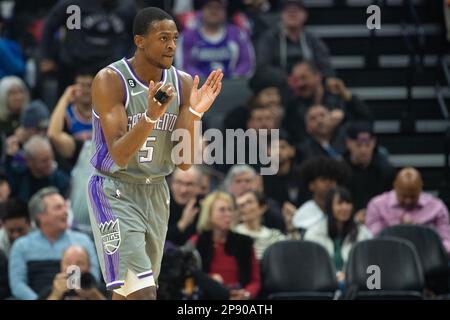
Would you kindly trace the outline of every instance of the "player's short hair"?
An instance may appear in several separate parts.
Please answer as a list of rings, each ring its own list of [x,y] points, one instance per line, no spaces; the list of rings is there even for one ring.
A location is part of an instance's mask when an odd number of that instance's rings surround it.
[[[133,24],[133,36],[138,35],[145,35],[148,31],[149,27],[155,22],[163,20],[170,20],[174,21],[173,17],[169,14],[163,10],[156,7],[149,7],[143,9],[138,12],[134,19]]]

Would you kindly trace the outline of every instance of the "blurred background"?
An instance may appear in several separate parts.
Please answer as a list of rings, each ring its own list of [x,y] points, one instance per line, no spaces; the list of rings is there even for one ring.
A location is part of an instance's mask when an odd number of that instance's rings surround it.
[[[154,5],[172,14],[180,32],[174,66],[204,80],[212,69],[221,68],[225,73],[221,95],[203,119],[203,129],[280,129],[280,139],[271,142],[281,167],[275,176],[260,176],[261,163],[250,163],[248,153],[254,147],[248,141],[234,150],[247,151],[246,165],[197,165],[187,171],[176,170],[168,179],[171,193],[171,210],[158,299],[396,299],[444,299],[449,297],[450,227],[448,209],[450,202],[450,127],[448,106],[450,99],[450,1],[446,0],[232,0],[88,0],[0,0],[0,299],[106,299],[110,294],[105,290],[95,252],[87,207],[86,185],[92,170],[90,162],[92,117],[91,83],[98,70],[123,57],[132,58],[135,49],[132,34],[133,19],[139,9]],[[67,289],[67,265],[80,266],[81,290]],[[376,269],[368,269],[370,265],[380,266],[381,287]]]

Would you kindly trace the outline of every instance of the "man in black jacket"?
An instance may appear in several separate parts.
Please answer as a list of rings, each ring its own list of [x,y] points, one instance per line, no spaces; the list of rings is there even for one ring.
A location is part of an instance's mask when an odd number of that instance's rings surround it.
[[[41,57],[40,68],[42,73],[57,72],[58,76],[59,95],[68,86],[73,83],[75,72],[81,67],[87,67],[98,70],[112,62],[128,55],[133,50],[132,37],[132,23],[137,11],[134,1],[130,0],[100,0],[96,1],[86,0],[63,0],[56,3],[49,13],[46,20],[41,41]],[[55,51],[55,35],[60,28],[64,28],[65,34],[64,38],[60,40],[59,48]],[[79,14],[80,26],[76,25],[76,14]]]
[[[196,226],[198,218],[199,206],[197,199],[200,193],[200,183],[202,178],[202,174],[196,166],[192,166],[189,170],[183,171],[180,169],[175,169],[171,177],[170,184],[171,197],[170,198],[170,213],[167,237],[167,241],[169,241],[176,245],[183,245],[192,235],[196,233]]]
[[[348,151],[343,157],[352,170],[352,176],[350,182],[350,190],[352,191],[355,209],[358,211],[357,218],[363,221],[366,208],[369,201],[373,197],[391,189],[395,175],[395,169],[391,164],[386,156],[381,152],[377,146],[377,142],[373,132],[373,127],[371,123],[365,122],[355,122],[348,125],[346,144]]]
[[[289,77],[288,83],[291,94],[290,100],[287,104],[286,114],[283,122],[283,126],[289,133],[296,142],[301,142],[304,138],[306,133],[304,124],[305,116],[309,107],[315,105],[322,105],[330,111],[330,119],[332,127],[337,127],[345,123],[346,121],[359,119],[372,120],[373,116],[368,106],[348,89],[343,81],[338,78],[329,78],[325,80],[317,65],[312,61],[303,61],[295,64]]]
[[[292,67],[297,61],[308,60],[313,60],[318,65],[320,70],[326,77],[334,75],[327,46],[319,39],[303,29],[308,15],[303,3],[301,0],[286,0],[282,2],[281,19],[283,23],[275,26],[261,35],[257,45],[257,66],[264,66],[270,65],[284,70],[286,74],[290,73]]]

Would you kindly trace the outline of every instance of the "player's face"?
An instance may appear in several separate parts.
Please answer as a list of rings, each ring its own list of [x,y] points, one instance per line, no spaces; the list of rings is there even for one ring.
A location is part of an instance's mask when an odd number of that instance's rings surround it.
[[[144,51],[144,55],[149,63],[161,69],[169,69],[172,65],[176,49],[179,34],[175,22],[171,20],[165,20],[157,21],[152,24],[145,36],[135,36],[135,42],[138,48]]]

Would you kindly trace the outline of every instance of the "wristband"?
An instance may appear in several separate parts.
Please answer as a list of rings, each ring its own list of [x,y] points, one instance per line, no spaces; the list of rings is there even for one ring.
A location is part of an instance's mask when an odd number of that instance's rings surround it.
[[[198,111],[194,110],[190,105],[189,110],[190,112],[200,118],[202,118],[202,117],[204,113],[196,112]]]
[[[152,120],[147,114],[147,112],[144,112],[144,117],[146,122],[149,123],[155,124],[159,119],[158,117],[156,120]]]

